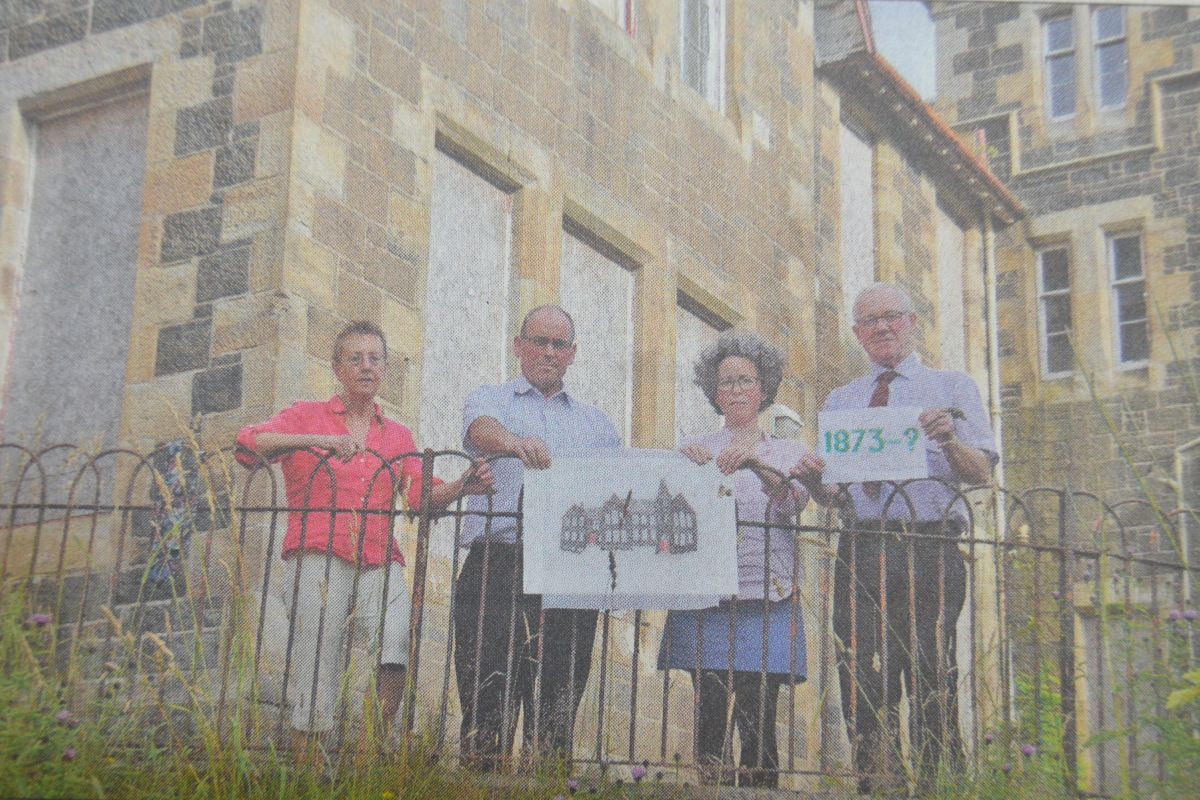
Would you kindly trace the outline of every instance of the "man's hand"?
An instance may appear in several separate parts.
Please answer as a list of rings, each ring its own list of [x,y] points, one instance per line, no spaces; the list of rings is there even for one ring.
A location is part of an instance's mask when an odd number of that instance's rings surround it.
[[[508,450],[510,454],[520,459],[526,467],[536,469],[545,469],[549,467],[551,462],[550,456],[545,442],[537,437],[521,437],[513,436]]]
[[[790,471],[790,476],[798,480],[814,494],[821,489],[823,472],[826,466],[824,460],[814,453],[809,452],[804,454],[794,467]]]
[[[931,408],[923,411],[917,420],[921,426],[926,437],[944,446],[954,438],[955,432],[954,419],[949,409]]]
[[[319,435],[315,437],[312,446],[318,449],[329,450],[332,456],[344,462],[348,462],[362,450],[357,441],[349,434],[343,435]]]
[[[698,443],[692,443],[680,448],[680,452],[688,458],[694,463],[702,466],[712,460],[713,456],[712,452],[706,447]]]

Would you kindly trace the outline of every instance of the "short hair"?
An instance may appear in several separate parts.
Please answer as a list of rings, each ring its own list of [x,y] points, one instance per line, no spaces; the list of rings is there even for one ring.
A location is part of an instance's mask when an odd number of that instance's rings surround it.
[[[339,360],[341,347],[344,341],[351,336],[360,335],[369,335],[378,337],[383,346],[383,354],[386,361],[388,351],[386,337],[379,326],[371,322],[363,320],[351,321],[340,331],[334,341],[332,359],[335,363]]]
[[[570,330],[570,335],[571,341],[574,341],[575,335],[575,327],[573,319],[569,312],[559,305],[555,304],[545,304],[536,307],[530,310],[523,319],[520,330],[520,335],[524,337],[529,323],[534,316],[541,313],[551,311],[556,312],[564,317],[568,323]]]
[[[746,358],[755,365],[764,395],[759,411],[764,410],[773,403],[782,381],[785,358],[782,351],[756,334],[748,331],[726,330],[720,334],[716,342],[702,351],[694,369],[695,383],[703,392],[716,412],[722,413],[716,401],[719,365],[728,357],[737,356]]]
[[[902,306],[899,310],[906,314],[915,313],[914,305],[911,294],[903,287],[893,283],[885,282],[874,282],[861,289],[856,295],[851,308],[852,316],[863,298],[869,294],[884,291],[889,291],[899,295],[902,300]],[[854,323],[858,321],[853,319]]]

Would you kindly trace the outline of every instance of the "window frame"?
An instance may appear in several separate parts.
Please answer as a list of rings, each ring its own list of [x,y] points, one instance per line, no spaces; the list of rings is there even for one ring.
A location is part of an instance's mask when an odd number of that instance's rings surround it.
[[[1066,334],[1068,347],[1073,350],[1074,345],[1070,337],[1074,327],[1074,306],[1071,293],[1071,251],[1068,243],[1060,242],[1039,247],[1036,252],[1037,262],[1038,316],[1039,348],[1042,374],[1044,378],[1053,379],[1072,375],[1075,371],[1073,367],[1067,370],[1052,370],[1050,366],[1050,336]],[[1067,273],[1066,287],[1047,290],[1045,276],[1045,255],[1060,252],[1065,254]],[[1067,298],[1069,324],[1066,331],[1048,331],[1047,298],[1063,297]]]
[[[1148,306],[1146,294],[1146,276],[1145,253],[1142,231],[1121,231],[1106,233],[1106,258],[1108,262],[1112,310],[1114,345],[1114,362],[1117,370],[1132,370],[1144,368],[1150,363],[1150,336]],[[1143,302],[1146,305],[1143,318],[1131,320],[1121,320],[1118,287],[1141,283]],[[1123,338],[1122,327],[1127,324],[1141,322],[1145,329],[1146,345],[1146,354],[1144,358],[1126,361],[1123,356]],[[1127,239],[1136,239],[1138,246],[1138,258],[1139,272],[1137,276],[1119,278],[1117,274],[1116,242]]]
[[[1079,62],[1075,20],[1072,12],[1045,17],[1041,21],[1042,45],[1043,55],[1042,64],[1045,89],[1045,103],[1048,116],[1052,120],[1067,120],[1073,118],[1078,110],[1078,100]],[[1072,61],[1074,74],[1071,86],[1072,98],[1071,111],[1067,113],[1054,114],[1052,73],[1051,62],[1068,58]],[[1067,22],[1071,33],[1071,42],[1068,48],[1052,50],[1050,43],[1050,25],[1062,21]]]
[[[679,14],[680,80],[683,85],[695,92],[719,112],[725,113],[726,80],[725,70],[727,26],[726,22],[727,0],[679,0]],[[690,62],[689,55],[695,48],[689,46],[687,20],[689,7],[698,4],[708,8],[708,46],[703,64],[704,91],[695,87],[688,80]]]
[[[1093,87],[1096,99],[1096,107],[1100,110],[1112,110],[1124,108],[1127,102],[1129,86],[1128,35],[1127,17],[1123,6],[1104,6],[1091,9],[1091,26],[1093,65]],[[1123,72],[1124,82],[1122,88],[1120,102],[1115,104],[1104,104],[1101,83],[1102,75],[1100,53],[1101,48],[1120,42],[1123,48],[1124,60]],[[1120,12],[1121,26],[1120,35],[1102,38],[1099,32],[1099,18],[1100,14],[1114,9]]]

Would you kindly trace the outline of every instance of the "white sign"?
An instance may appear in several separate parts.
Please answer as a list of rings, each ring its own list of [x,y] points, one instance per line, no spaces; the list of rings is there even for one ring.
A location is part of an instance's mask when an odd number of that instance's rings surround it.
[[[819,412],[817,454],[827,463],[823,481],[830,483],[844,483],[868,481],[896,481],[929,477],[925,437],[917,420],[923,409],[918,407],[892,406]]]
[[[549,469],[524,471],[523,592],[543,595],[544,607],[614,609],[666,609],[705,608],[737,592],[736,523],[731,478],[721,475],[712,462],[701,468],[673,450],[617,450],[584,456],[555,456]]]

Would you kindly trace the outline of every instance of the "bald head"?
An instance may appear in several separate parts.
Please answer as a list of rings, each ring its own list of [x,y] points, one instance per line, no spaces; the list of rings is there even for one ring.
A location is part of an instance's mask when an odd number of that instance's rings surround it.
[[[520,331],[520,336],[526,336],[531,323],[535,321],[544,321],[556,318],[560,318],[566,322],[570,332],[570,340],[574,340],[575,332],[573,319],[569,313],[559,305],[553,304],[546,304],[531,309],[524,317]]]

